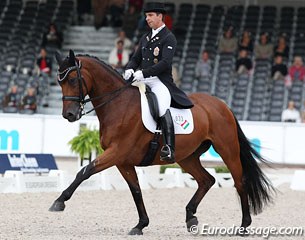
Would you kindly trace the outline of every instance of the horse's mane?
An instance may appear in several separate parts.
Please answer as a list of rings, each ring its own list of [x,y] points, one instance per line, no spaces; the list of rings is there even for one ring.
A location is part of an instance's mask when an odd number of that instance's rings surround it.
[[[117,77],[125,82],[122,77],[122,76],[118,71],[108,64],[104,62],[104,61],[95,56],[94,56],[87,54],[77,54],[76,57],[86,57],[91,58],[95,60],[104,67],[110,72]]]

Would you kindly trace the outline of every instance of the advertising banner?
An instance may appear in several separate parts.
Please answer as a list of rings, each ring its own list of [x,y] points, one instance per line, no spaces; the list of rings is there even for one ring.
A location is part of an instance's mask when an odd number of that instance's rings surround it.
[[[58,169],[54,158],[52,154],[0,154],[0,173],[3,174],[8,170],[19,170],[25,173],[47,173],[51,170],[56,170]]]

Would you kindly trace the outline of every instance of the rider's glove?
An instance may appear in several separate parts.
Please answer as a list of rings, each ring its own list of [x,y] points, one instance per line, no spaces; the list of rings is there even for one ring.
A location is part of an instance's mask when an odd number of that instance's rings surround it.
[[[125,80],[129,80],[132,75],[134,74],[134,70],[132,69],[127,69],[126,71],[125,69],[125,73],[124,71],[123,77]]]
[[[133,75],[134,77],[134,81],[135,79],[138,83],[139,82],[144,80],[144,78],[143,74],[141,70],[136,71]]]

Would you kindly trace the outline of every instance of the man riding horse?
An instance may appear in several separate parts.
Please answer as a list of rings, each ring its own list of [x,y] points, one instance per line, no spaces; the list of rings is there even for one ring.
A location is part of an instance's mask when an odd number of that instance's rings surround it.
[[[126,81],[133,76],[134,80],[143,82],[150,87],[152,92],[155,93],[158,103],[159,109],[160,125],[162,130],[164,142],[164,146],[162,147],[160,157],[169,163],[175,162],[175,137],[173,121],[169,110],[170,106],[178,108],[185,109],[193,107],[193,103],[191,102],[183,91],[176,87],[173,81],[172,74],[172,61],[175,51],[177,42],[175,37],[171,31],[164,25],[164,16],[166,12],[164,4],[159,2],[148,2],[143,9],[146,16],[146,20],[148,25],[152,30],[142,36],[139,42],[138,50],[135,52],[127,66],[123,76]]]

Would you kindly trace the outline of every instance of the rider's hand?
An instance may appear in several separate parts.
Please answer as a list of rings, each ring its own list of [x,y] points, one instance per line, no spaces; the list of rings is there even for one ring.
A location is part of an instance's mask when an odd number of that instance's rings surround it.
[[[123,73],[123,77],[125,80],[129,80],[132,75],[134,74],[134,70],[132,69],[128,69],[124,71],[126,72]]]
[[[139,82],[144,80],[144,78],[143,74],[141,70],[136,71],[133,75],[134,77],[134,81],[135,80]]]

